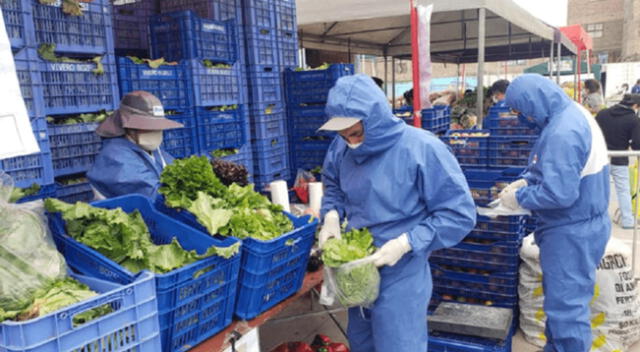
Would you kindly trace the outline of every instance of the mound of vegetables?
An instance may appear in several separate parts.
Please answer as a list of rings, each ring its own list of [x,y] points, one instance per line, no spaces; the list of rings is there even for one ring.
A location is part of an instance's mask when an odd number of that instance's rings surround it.
[[[175,237],[170,244],[157,245],[152,242],[150,233],[140,213],[136,211],[128,214],[121,209],[107,209],[94,207],[86,203],[78,202],[74,205],[52,198],[45,200],[45,206],[48,212],[60,212],[66,223],[67,234],[76,240],[94,249],[134,273],[146,269],[156,273],[165,273],[210,256],[214,255],[229,258],[239,252],[240,243],[227,247],[222,248],[211,246],[204,255],[199,255],[195,250],[189,251],[182,248]]]
[[[242,239],[251,238],[262,240],[269,240],[277,238],[293,229],[293,224],[282,212],[282,207],[272,203],[264,196],[254,191],[253,185],[240,186],[236,182],[227,187],[215,174],[209,161],[206,157],[191,156],[190,158],[176,160],[164,169],[160,179],[162,185],[158,191],[165,196],[165,202],[168,207],[188,210],[196,217],[197,221],[207,229],[210,234],[215,235],[231,236]]]
[[[322,259],[326,266],[332,269],[335,279],[335,292],[341,304],[348,307],[353,306],[365,306],[374,302],[378,298],[380,278],[377,267],[371,261],[361,260],[374,253],[376,249],[373,243],[373,237],[367,228],[359,230],[355,229],[342,235],[340,239],[331,237],[324,245],[322,249]]]

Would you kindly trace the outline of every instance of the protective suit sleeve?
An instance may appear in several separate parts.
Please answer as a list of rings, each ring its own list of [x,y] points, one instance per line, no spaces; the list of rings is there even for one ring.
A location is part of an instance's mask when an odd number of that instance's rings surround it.
[[[424,163],[420,163],[418,171],[417,184],[423,200],[426,204],[426,218],[408,233],[409,241],[414,254],[453,246],[462,240],[475,226],[476,216],[476,207],[464,176],[453,154],[449,152],[444,144],[438,142],[428,147]]]
[[[324,191],[320,215],[320,219],[324,219],[326,213],[332,210],[336,210],[338,212],[340,219],[344,219],[345,215],[344,204],[345,196],[339,185],[339,167],[340,161],[336,156],[335,148],[336,142],[335,140],[329,149],[324,162],[322,172],[322,182],[324,187]]]
[[[542,181],[520,189],[516,193],[518,202],[523,208],[535,211],[539,210],[562,209],[570,207],[579,197],[581,178],[581,173],[587,161],[589,148],[581,138],[571,136],[555,136],[546,139],[546,144],[539,149],[537,167],[541,171]]]
[[[149,168],[134,151],[120,150],[121,153],[114,155],[100,155],[97,160],[93,170],[88,174],[91,184],[101,193],[108,198],[135,193],[142,194],[149,197],[155,197],[159,187],[159,183],[154,171]]]

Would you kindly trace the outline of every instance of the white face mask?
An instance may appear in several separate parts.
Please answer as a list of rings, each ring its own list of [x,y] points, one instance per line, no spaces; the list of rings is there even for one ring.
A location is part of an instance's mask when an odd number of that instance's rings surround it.
[[[162,130],[158,131],[153,131],[138,133],[137,138],[137,144],[143,149],[150,152],[155,151],[159,147],[162,142],[163,138],[163,134]]]
[[[347,143],[348,147],[352,149],[357,149],[359,147],[364,143],[362,142],[354,144]]]
[[[499,100],[496,96],[492,96],[492,100],[494,104],[499,102]]]

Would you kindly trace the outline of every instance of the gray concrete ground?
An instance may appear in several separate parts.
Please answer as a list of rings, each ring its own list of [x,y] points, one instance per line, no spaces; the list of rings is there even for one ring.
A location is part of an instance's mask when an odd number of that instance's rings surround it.
[[[338,342],[346,342],[346,338],[342,334],[340,330],[327,314],[321,314],[304,318],[279,320],[283,318],[297,315],[307,312],[319,312],[324,309],[317,303],[317,299],[307,296],[300,299],[285,310],[277,317],[263,326],[260,330],[260,342],[262,351],[269,352],[280,343],[290,341],[303,341],[309,343],[316,334],[324,334]],[[524,338],[520,330],[513,338],[512,352],[535,352],[541,349],[528,343]],[[625,230],[613,223],[612,236],[632,245],[633,230]],[[613,217],[617,204],[613,183],[611,187],[612,193],[610,205],[610,213]],[[345,312],[334,314],[339,322],[346,330],[347,316]],[[640,342],[634,345],[628,352],[640,352]],[[640,260],[636,261],[636,273],[640,273]]]

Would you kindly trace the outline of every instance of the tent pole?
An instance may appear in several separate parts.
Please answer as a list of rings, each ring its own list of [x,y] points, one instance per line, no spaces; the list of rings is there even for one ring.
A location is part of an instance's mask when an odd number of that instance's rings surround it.
[[[413,120],[413,125],[418,128],[422,128],[422,120],[421,113],[422,109],[421,104],[420,79],[419,53],[418,18],[416,6],[417,6],[416,0],[410,0],[411,6],[411,36],[412,50],[413,82],[413,109],[414,113]]]
[[[392,63],[392,107],[395,108],[396,106],[396,73],[395,66],[396,68],[395,61],[395,57],[392,56],[391,65]]]
[[[388,68],[387,70],[388,63],[388,59],[385,53],[384,60],[384,77],[383,88],[386,96],[388,97],[388,82],[387,84],[388,76]]]
[[[549,66],[548,70],[550,79],[551,78],[552,80],[554,76],[554,60],[555,56],[554,53],[555,43],[552,39],[550,47]]]
[[[484,83],[484,74],[485,52],[485,34],[486,8],[480,8],[479,11],[478,38],[478,54],[477,77],[476,96],[477,94],[476,109],[476,113],[479,124],[481,125],[483,117]]]
[[[556,49],[557,55],[557,65],[558,69],[556,73],[556,83],[559,84],[560,84],[560,74],[561,56],[561,52],[562,48],[561,41],[562,35],[560,32],[560,39],[558,40],[557,47],[557,51]]]

